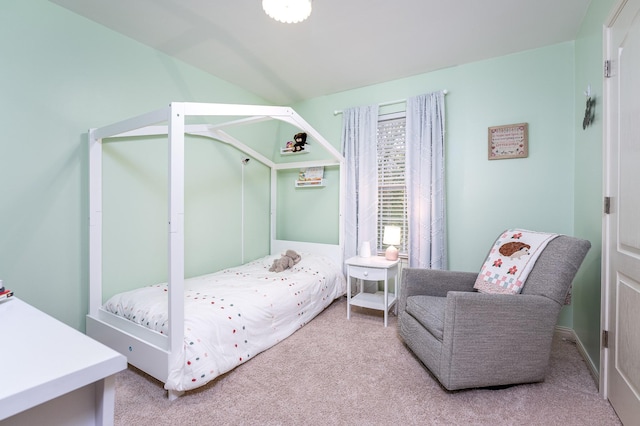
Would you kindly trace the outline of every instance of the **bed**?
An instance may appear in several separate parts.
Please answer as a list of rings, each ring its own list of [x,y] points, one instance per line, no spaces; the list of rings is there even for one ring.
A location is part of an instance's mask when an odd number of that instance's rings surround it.
[[[164,383],[170,400],[186,391],[201,386],[281,341],[311,320],[335,299],[345,294],[346,286],[343,270],[343,252],[344,160],[340,153],[291,108],[253,105],[186,103],[177,102],[158,110],[103,127],[89,130],[89,310],[86,327],[88,335],[127,356],[128,362]],[[185,279],[184,208],[184,155],[185,135],[203,136],[232,146],[271,168],[270,252],[261,258],[233,268]],[[103,299],[102,205],[103,201],[102,142],[114,139],[127,141],[132,137],[161,135],[169,140],[168,225],[168,269],[166,282],[141,287]],[[339,170],[339,235],[337,245],[276,239],[277,171],[317,166],[337,166]],[[279,120],[307,133],[315,146],[328,154],[326,159],[279,163],[230,135],[225,129],[266,120]],[[296,250],[303,258],[294,267],[278,273],[268,271],[271,263],[288,249]],[[193,123],[193,118],[217,117],[216,124]]]
[[[268,271],[277,255],[269,255],[241,266],[185,280],[185,321],[184,350],[172,366],[164,387],[178,391],[185,391],[201,386],[281,341],[311,320],[334,300],[345,293],[345,280],[340,267],[326,257],[304,252],[300,261],[291,268],[278,273]],[[167,284],[163,283],[115,295],[103,305],[106,311],[147,327],[161,334],[168,334],[168,319],[166,307]]]

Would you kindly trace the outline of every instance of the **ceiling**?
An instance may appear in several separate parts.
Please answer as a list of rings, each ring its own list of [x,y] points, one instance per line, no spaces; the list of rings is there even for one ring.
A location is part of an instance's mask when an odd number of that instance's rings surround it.
[[[116,31],[261,96],[270,103],[285,105],[307,99],[521,51],[574,40],[591,0],[314,0],[312,15],[304,23],[283,24],[270,19],[262,10],[260,0],[50,0],[60,5]]]

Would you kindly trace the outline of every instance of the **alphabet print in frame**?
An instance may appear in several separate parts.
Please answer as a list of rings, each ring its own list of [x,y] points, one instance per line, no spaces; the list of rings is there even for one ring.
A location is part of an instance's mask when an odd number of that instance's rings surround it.
[[[523,158],[528,156],[528,123],[514,124],[490,127],[488,129],[488,160],[518,158]]]

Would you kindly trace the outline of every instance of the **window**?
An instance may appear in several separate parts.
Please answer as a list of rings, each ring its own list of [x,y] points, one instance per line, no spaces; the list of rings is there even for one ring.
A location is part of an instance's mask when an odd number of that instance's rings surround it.
[[[405,112],[393,114],[381,115],[378,120],[377,139],[378,183],[378,214],[377,245],[378,251],[383,251],[387,248],[383,243],[384,226],[392,225],[401,227],[401,244],[398,248],[400,255],[407,255],[408,248],[407,196],[406,192],[405,171],[405,125],[406,121]]]

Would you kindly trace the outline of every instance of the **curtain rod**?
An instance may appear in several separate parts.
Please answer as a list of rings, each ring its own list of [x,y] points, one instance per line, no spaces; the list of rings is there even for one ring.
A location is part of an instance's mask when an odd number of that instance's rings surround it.
[[[378,104],[379,107],[392,105],[401,103],[406,102],[406,99],[401,99],[399,100],[389,101],[381,103]],[[343,113],[343,110],[335,110],[334,112],[334,116]],[[449,92],[446,89],[442,91],[445,95]]]

